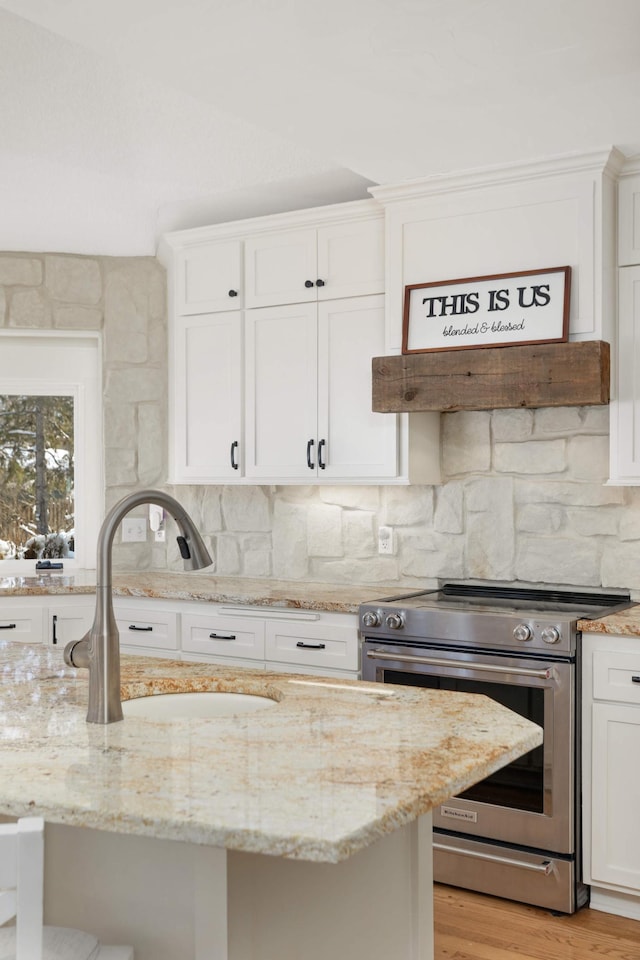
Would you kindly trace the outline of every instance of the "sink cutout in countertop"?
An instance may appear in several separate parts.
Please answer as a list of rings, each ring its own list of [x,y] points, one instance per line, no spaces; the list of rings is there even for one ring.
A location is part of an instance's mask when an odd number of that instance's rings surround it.
[[[160,720],[197,718],[203,719],[251,713],[275,706],[278,701],[262,696],[230,692],[206,691],[150,695],[123,701],[122,706],[124,717]]]

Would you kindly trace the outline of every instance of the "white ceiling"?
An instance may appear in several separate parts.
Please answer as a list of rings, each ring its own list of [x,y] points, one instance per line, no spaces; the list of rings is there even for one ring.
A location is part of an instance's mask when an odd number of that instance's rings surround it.
[[[628,153],[640,153],[640,7],[636,0],[47,0],[0,0],[0,249],[59,250],[116,254],[153,253],[158,234],[167,229],[362,197],[368,185],[613,145]]]

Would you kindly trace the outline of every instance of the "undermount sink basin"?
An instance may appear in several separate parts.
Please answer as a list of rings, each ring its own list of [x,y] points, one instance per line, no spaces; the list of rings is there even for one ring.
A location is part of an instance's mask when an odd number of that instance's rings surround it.
[[[210,718],[257,712],[275,706],[278,701],[262,696],[230,692],[209,691],[211,692],[191,692],[151,695],[123,701],[122,706],[124,717],[155,719]]]

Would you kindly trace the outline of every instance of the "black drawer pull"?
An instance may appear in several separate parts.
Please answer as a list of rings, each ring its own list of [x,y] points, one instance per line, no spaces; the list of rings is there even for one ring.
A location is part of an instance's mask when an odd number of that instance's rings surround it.
[[[13,623],[8,624],[0,625],[0,629],[5,630],[12,629],[16,629],[17,624]]]
[[[323,470],[326,469],[326,464],[322,457],[323,449],[326,444],[326,439],[320,439],[318,446],[318,464],[319,468]]]
[[[232,641],[236,639],[236,635],[230,634],[224,634],[212,633],[208,636],[213,639]]]
[[[302,641],[298,641],[296,644],[296,648],[313,649],[325,649],[327,645],[323,643],[315,644],[306,643]]]
[[[239,465],[235,458],[235,452],[237,451],[239,444],[238,440],[231,442],[230,453],[230,459],[231,467],[234,471],[239,469]]]
[[[311,459],[312,455],[312,449],[314,446],[315,441],[313,439],[309,439],[307,443],[306,457],[307,461],[307,465],[309,469],[315,470],[315,465]]]
[[[640,684],[640,676],[634,676],[632,675],[631,679],[633,683],[635,683]]]
[[[127,628],[132,631],[145,632],[152,632],[153,628],[152,626],[145,626],[143,627],[132,624]]]

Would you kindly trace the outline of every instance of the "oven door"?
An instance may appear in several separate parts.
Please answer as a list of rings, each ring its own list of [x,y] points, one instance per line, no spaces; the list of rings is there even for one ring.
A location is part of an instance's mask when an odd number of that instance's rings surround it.
[[[543,744],[433,811],[433,826],[447,831],[568,854],[574,853],[575,841],[574,807],[576,770],[575,731],[575,663],[446,649],[438,645],[400,645],[365,639],[363,646],[363,680],[484,694],[541,726],[544,732]]]

